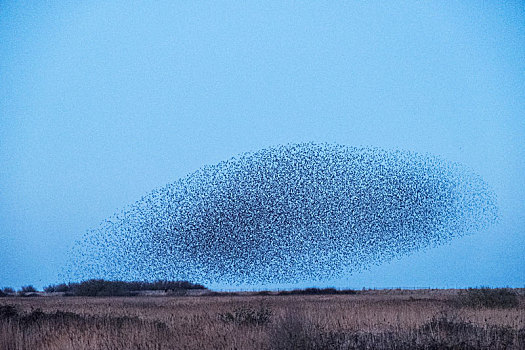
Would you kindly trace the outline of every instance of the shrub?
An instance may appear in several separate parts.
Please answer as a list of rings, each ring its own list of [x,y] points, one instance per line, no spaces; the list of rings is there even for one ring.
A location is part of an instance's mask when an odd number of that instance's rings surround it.
[[[14,294],[15,292],[15,290],[13,288],[9,287],[5,287],[2,289],[3,293],[8,294]]]
[[[106,281],[101,279],[94,279],[92,280],[88,280],[81,283],[72,285],[71,289],[74,295],[79,296],[120,296],[127,295],[128,291],[124,287],[123,282],[110,281]]]
[[[258,309],[255,309],[247,307],[243,307],[237,308],[232,312],[227,312],[219,315],[220,320],[226,323],[234,323],[240,325],[251,325],[251,326],[267,324],[270,320],[272,313],[271,309],[262,306]]]
[[[70,285],[63,283],[62,284],[54,285],[50,285],[44,288],[44,291],[48,293],[55,292],[70,292],[71,290],[71,289]]]
[[[136,290],[166,290],[187,289],[205,289],[205,287],[199,284],[194,284],[187,281],[157,281],[155,282],[143,282],[141,288]]]
[[[260,291],[256,293],[256,295],[263,296],[268,296],[272,295],[269,291],[263,290],[265,291]]]
[[[101,279],[94,279],[76,283],[70,283],[66,284],[50,285],[43,289],[47,292],[63,292],[67,295],[90,296],[119,296],[132,295],[132,292],[146,290],[158,290],[171,291],[173,295],[186,295],[186,291],[190,289],[206,289],[201,285],[192,283],[185,281],[157,281],[153,282],[135,281],[128,282],[126,281],[108,281]]]
[[[494,289],[490,288],[469,288],[459,294],[456,301],[458,305],[463,307],[484,308],[511,308],[519,305],[519,296],[513,291],[507,288],[498,288]]]
[[[20,291],[22,293],[34,293],[38,291],[31,285],[27,285],[29,286],[23,286]]]
[[[10,318],[18,315],[18,312],[15,306],[11,305],[1,305],[0,308],[0,319]]]

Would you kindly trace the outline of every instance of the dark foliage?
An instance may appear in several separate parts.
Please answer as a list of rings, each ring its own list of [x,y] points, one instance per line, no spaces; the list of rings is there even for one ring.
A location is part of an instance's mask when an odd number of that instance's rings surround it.
[[[269,291],[260,291],[255,294],[257,295],[262,296],[266,296],[275,295],[273,294]]]
[[[99,280],[89,280],[78,284],[74,284],[71,289],[72,294],[79,296],[124,296],[129,295],[129,291],[124,288],[124,282],[118,282]]]
[[[263,325],[268,323],[272,315],[272,310],[266,307],[262,306],[258,309],[248,307],[244,307],[238,308],[230,312],[223,313],[218,315],[220,320],[227,323],[234,323],[240,325],[246,325],[250,326]]]
[[[38,291],[31,285],[27,285],[29,286],[23,286],[20,291],[22,293],[34,293]]]
[[[460,306],[478,308],[508,308],[517,307],[519,304],[519,297],[517,293],[507,288],[469,288],[469,289],[462,291],[457,298],[457,302]]]
[[[52,285],[45,287],[44,286],[44,291],[48,293],[57,292],[68,292],[71,290],[70,285],[63,283],[62,284]]]
[[[0,319],[4,319],[13,317],[19,314],[15,306],[11,305],[0,305]]]
[[[135,281],[131,282],[121,281],[108,281],[100,279],[94,279],[76,283],[52,285],[43,288],[47,292],[63,292],[67,295],[84,296],[124,296],[133,295],[134,292],[148,290],[158,290],[173,291],[172,295],[183,295],[182,291],[193,289],[206,289],[201,285],[192,283],[185,281],[163,281],[147,282]]]
[[[224,292],[210,291],[212,292],[208,292],[202,296],[209,297],[226,297],[239,296],[239,294],[235,292]]]

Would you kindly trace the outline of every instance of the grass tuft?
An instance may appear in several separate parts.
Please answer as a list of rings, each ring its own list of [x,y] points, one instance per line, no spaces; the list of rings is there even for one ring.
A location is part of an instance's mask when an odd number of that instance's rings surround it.
[[[245,306],[237,308],[231,312],[219,313],[218,316],[219,320],[226,323],[233,323],[238,325],[257,326],[264,325],[270,322],[272,314],[272,310],[266,307],[262,306],[257,309]]]

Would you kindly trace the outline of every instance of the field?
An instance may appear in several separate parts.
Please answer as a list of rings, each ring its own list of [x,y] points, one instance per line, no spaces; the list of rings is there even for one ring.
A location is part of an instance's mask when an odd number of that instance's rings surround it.
[[[0,297],[0,349],[50,349],[260,349],[525,349],[525,300],[523,290],[513,289],[513,303],[505,302],[505,295],[495,294],[494,304],[476,304],[481,294],[455,290],[376,290],[358,291],[352,294],[324,295],[263,295],[251,294],[211,296],[65,297]]]

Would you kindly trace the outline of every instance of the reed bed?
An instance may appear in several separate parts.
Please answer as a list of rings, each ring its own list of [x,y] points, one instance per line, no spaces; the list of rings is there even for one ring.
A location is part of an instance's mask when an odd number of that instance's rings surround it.
[[[421,290],[417,291],[391,290],[387,291],[365,291],[352,295],[212,296],[190,297],[11,297],[0,299],[0,349],[10,350],[109,349],[353,349],[369,348],[374,349],[484,349],[525,349],[525,303],[523,296],[517,296],[518,303],[509,307],[474,307],[458,303],[458,291]]]

